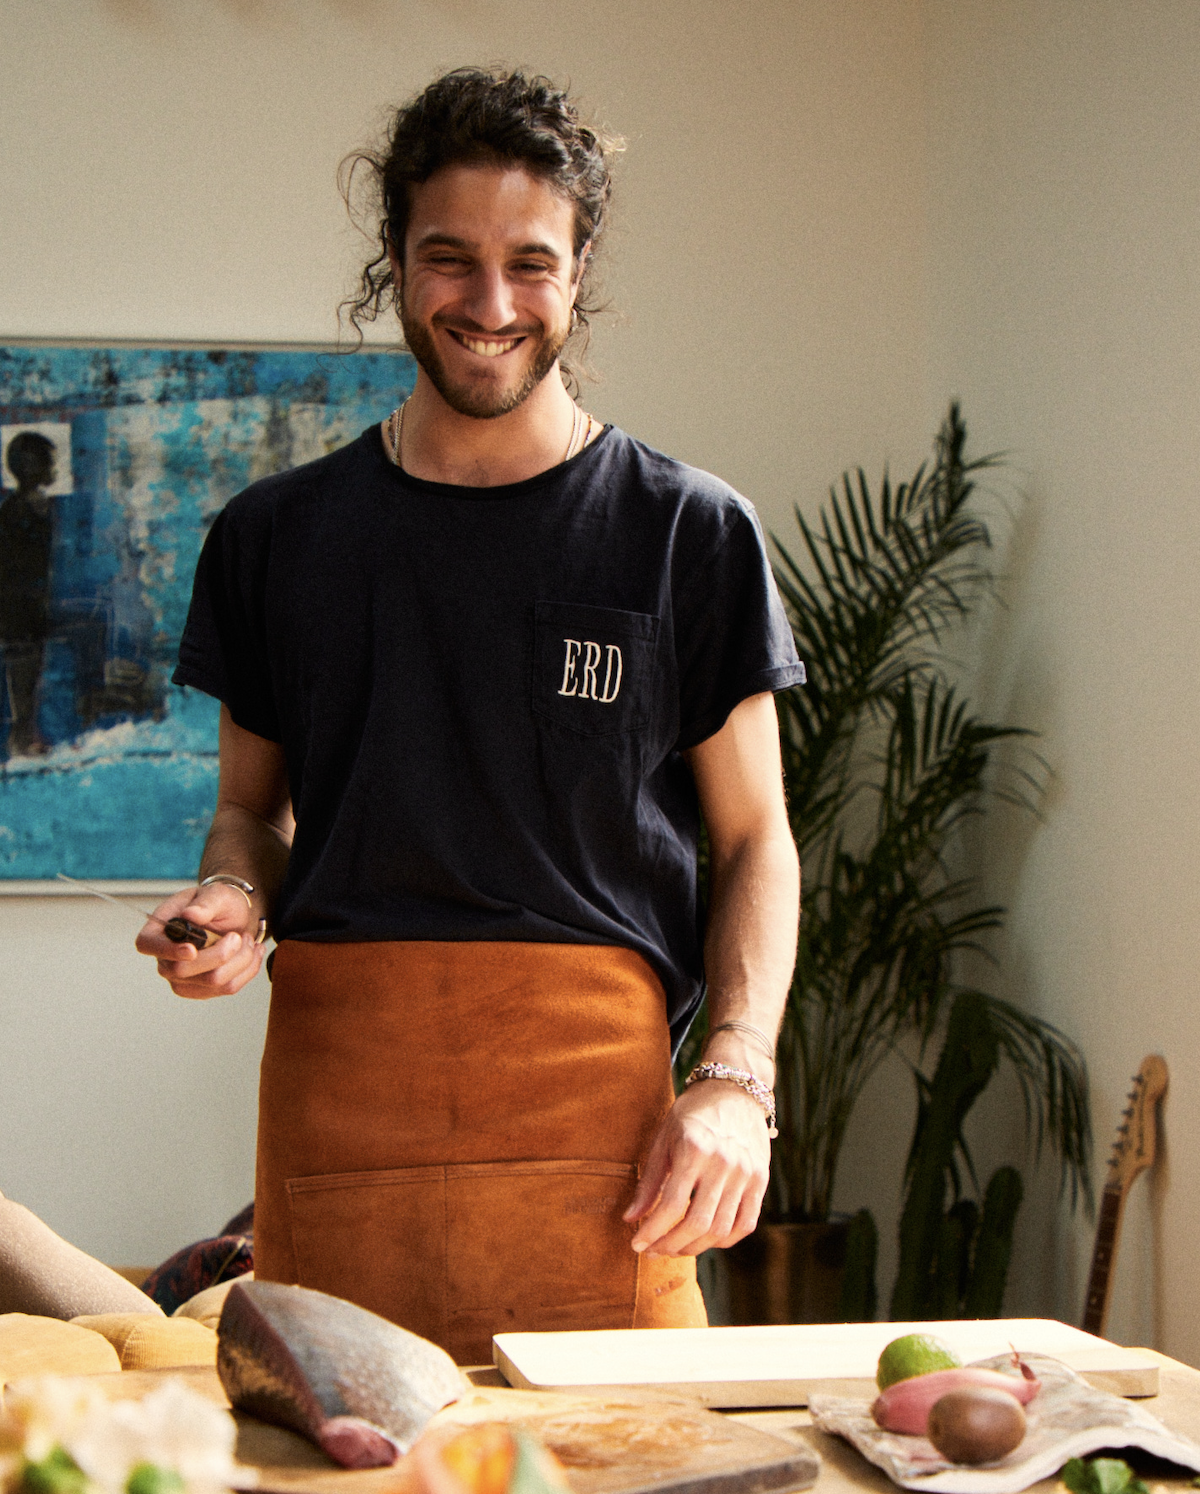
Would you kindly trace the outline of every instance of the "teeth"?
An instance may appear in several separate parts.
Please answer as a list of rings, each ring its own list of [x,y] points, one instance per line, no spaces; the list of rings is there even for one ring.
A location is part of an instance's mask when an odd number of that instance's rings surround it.
[[[504,341],[485,341],[475,340],[459,334],[463,345],[469,350],[479,355],[487,357],[495,357],[510,351],[520,339],[511,339]]]

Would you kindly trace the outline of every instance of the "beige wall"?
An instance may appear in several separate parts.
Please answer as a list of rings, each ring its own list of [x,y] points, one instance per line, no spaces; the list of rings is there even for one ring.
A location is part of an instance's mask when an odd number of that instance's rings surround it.
[[[565,77],[627,140],[612,247],[611,289],[623,316],[596,338],[590,408],[672,453],[721,473],[759,503],[767,523],[787,533],[794,500],[812,504],[847,463],[911,462],[924,448],[923,129],[919,7],[907,0],[768,0],[740,8],[715,1],[658,6],[611,0],[1,0],[0,336],[327,341],[358,250],[333,184],[338,160],[375,127],[381,107],[424,84],[438,67],[500,59]],[[215,1227],[250,1195],[254,1088],[264,994],[194,1008],[177,1003],[132,952],[121,913],[77,900],[0,900],[0,1187],[40,1210],[73,1239],[111,1259],[150,1260]]]
[[[385,110],[448,65],[497,59],[569,78],[581,99],[627,139],[611,248],[611,287],[621,317],[599,333],[593,360],[604,381],[588,397],[593,410],[676,455],[719,471],[785,526],[794,500],[819,491],[847,463],[912,453],[921,416],[924,310],[920,257],[923,187],[918,8],[904,0],[764,0],[745,9],[712,3],[645,6],[635,0],[419,3],[415,0],[56,0],[3,5],[4,212],[0,220],[0,330],[10,335],[328,341],[360,251],[334,185],[339,159],[373,133]]]
[[[1200,1365],[1200,1311],[1193,1283],[1200,1205],[1193,1160],[1200,1148],[1200,1106],[1191,1069],[1200,1036],[1197,996],[1200,848],[1197,559],[1200,549],[1198,382],[1200,115],[1194,72],[1200,52],[1200,9],[1189,1],[935,0],[929,4],[931,391],[961,394],[980,448],[1009,450],[1010,543],[1005,557],[1007,609],[982,642],[980,680],[988,710],[1037,728],[1056,776],[1039,829],[1007,821],[981,845],[997,892],[1014,910],[1004,956],[1005,988],[1081,1040],[1092,1072],[1099,1180],[1131,1076],[1146,1052],[1163,1052],[1171,1069],[1167,1165],[1151,1189],[1141,1182],[1131,1200],[1110,1331],[1125,1342],[1149,1342]],[[1079,1318],[1090,1251],[1090,1231],[1057,1217],[1046,1187],[1025,1222],[1011,1307]]]
[[[0,897],[0,1190],[33,1208],[68,1238],[113,1264],[153,1265],[192,1240],[212,1234],[253,1196],[254,1132],[258,1061],[265,1029],[267,989],[261,980],[235,1000],[198,1003],[176,1000],[131,945],[140,920],[92,899]]]

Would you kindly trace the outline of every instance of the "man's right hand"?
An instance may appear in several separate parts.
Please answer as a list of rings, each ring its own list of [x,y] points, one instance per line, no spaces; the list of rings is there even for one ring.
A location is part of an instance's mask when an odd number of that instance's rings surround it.
[[[135,940],[139,951],[156,959],[159,972],[178,996],[201,1000],[237,992],[255,977],[262,965],[265,948],[256,942],[259,916],[239,889],[220,882],[206,887],[185,889],[160,904]],[[198,950],[191,944],[175,944],[165,936],[164,923],[177,916],[223,936],[205,950]]]
[[[177,995],[197,1000],[235,993],[249,983],[263,966],[264,946],[256,942],[260,918],[271,918],[274,901],[285,873],[295,824],[289,798],[286,764],[281,746],[236,726],[226,705],[221,707],[219,733],[220,768],[216,808],[200,869],[240,876],[257,889],[250,898],[235,886],[220,882],[184,890],[162,903],[136,939],[138,951],[157,959],[159,972]],[[164,935],[164,923],[177,916],[223,936],[202,952],[189,944],[175,944]]]

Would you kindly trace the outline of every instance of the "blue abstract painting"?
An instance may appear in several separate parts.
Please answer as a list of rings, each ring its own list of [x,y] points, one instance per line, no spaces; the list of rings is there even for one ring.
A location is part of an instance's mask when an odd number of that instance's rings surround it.
[[[0,656],[0,880],[49,879],[61,872],[86,879],[188,879],[195,871],[216,797],[218,704],[205,695],[170,684],[199,550],[212,520],[233,495],[258,478],[327,454],[382,418],[412,389],[416,367],[406,354],[363,350],[345,355],[323,350],[0,345]]]

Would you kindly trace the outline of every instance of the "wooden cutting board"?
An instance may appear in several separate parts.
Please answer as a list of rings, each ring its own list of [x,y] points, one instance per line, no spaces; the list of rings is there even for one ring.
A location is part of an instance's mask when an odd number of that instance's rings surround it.
[[[603,1396],[529,1392],[503,1388],[475,1387],[437,1416],[431,1425],[498,1420],[521,1424],[543,1440],[563,1463],[575,1494],[780,1494],[809,1487],[817,1478],[820,1461],[803,1442],[754,1428],[709,1411],[692,1398],[633,1391]],[[337,1468],[323,1453],[298,1435],[235,1413],[238,1424],[237,1460],[255,1472],[257,1494],[419,1494],[404,1460],[388,1470],[350,1471]],[[88,1377],[115,1399],[138,1399],[173,1375],[224,1407],[229,1404],[214,1370],[204,1368]]]
[[[910,1332],[930,1332],[948,1343],[965,1363],[1004,1353],[1010,1346],[1059,1358],[1095,1386],[1124,1396],[1152,1396],[1158,1393],[1158,1363],[1146,1350],[1126,1349],[1059,1322],[1040,1319],[1003,1319],[932,1323],[881,1323],[500,1334],[493,1339],[494,1362],[510,1385],[527,1389],[606,1394],[637,1388],[689,1395],[712,1407],[804,1406],[811,1390],[850,1394],[867,1393],[874,1380],[879,1353],[890,1340]]]

